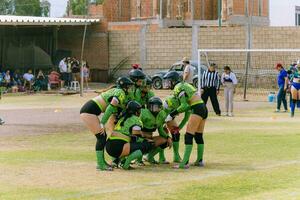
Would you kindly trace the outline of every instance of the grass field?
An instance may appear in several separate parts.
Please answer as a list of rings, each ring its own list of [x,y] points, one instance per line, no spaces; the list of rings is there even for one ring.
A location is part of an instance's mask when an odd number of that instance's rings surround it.
[[[287,113],[273,114],[274,106],[264,102],[236,102],[237,111],[234,118],[217,117],[211,112],[205,130],[205,160],[206,166],[202,168],[192,167],[188,170],[173,170],[171,165],[162,165],[139,167],[131,171],[115,170],[111,172],[100,172],[95,170],[94,137],[83,128],[79,120],[78,111],[81,104],[92,96],[92,94],[82,99],[77,96],[71,96],[63,97],[54,95],[50,96],[39,95],[20,97],[6,97],[0,101],[0,115],[6,117],[7,125],[0,127],[0,200],[30,199],[43,200],[57,199],[61,200],[82,199],[92,200],[109,199],[187,199],[235,200],[272,199],[292,200],[300,199],[300,112],[296,113],[295,119],[290,119]],[[39,127],[33,129],[34,134],[22,134],[24,129],[31,125]],[[49,129],[52,125],[63,126],[62,118],[66,124],[65,128]],[[29,120],[30,115],[34,116],[35,112],[41,114],[37,119]],[[172,159],[172,150],[166,150],[168,160]],[[18,112],[20,116],[11,116],[13,112]],[[194,150],[191,161],[195,159],[196,154]],[[160,96],[165,96],[166,92],[159,92]],[[183,145],[180,146],[181,154],[183,153]],[[41,123],[38,118],[45,119]],[[69,128],[72,126],[79,127],[74,129]],[[183,144],[183,136],[180,140]]]

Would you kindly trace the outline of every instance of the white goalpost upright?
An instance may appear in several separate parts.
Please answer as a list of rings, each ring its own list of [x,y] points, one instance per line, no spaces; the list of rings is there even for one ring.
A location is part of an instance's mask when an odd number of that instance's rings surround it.
[[[215,53],[234,52],[242,52],[246,53],[257,52],[294,52],[300,52],[300,49],[198,49],[198,91],[201,95],[201,76],[202,78],[201,69],[201,53],[207,53],[211,52]]]

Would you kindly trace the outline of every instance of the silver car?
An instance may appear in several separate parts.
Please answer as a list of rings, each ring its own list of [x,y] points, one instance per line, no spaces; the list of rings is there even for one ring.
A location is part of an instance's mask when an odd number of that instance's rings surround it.
[[[169,70],[165,71],[161,71],[157,73],[156,73],[152,76],[153,86],[154,89],[169,89],[168,84],[165,83],[163,77],[166,73],[170,71],[174,71],[178,72],[181,76],[182,77],[184,69],[184,66],[182,62],[180,61],[178,62],[177,62],[172,65],[171,66]],[[190,61],[190,65],[194,68],[193,84],[197,89],[198,85],[198,61]],[[206,65],[202,64],[201,65],[201,74],[209,68]]]

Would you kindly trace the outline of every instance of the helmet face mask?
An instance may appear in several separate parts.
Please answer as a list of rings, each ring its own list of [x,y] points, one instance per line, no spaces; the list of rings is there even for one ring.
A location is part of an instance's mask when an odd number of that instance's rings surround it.
[[[126,92],[124,93],[128,93],[128,91],[129,91],[131,87],[133,87],[134,84],[129,78],[125,77],[119,77],[116,82],[116,85],[120,88]]]
[[[150,112],[154,114],[157,114],[162,110],[163,104],[162,100],[158,97],[151,97],[148,102],[147,107]]]
[[[143,80],[144,80],[146,76],[143,71],[142,71],[139,69],[134,69],[130,71],[129,74],[130,79],[136,84],[134,85],[141,86],[143,84]]]
[[[158,113],[162,110],[162,106],[160,105],[155,104],[151,104],[148,106],[148,110],[149,109],[151,113]]]
[[[138,102],[134,101],[129,101],[126,107],[126,111],[128,114],[132,114],[138,116],[139,116],[141,112],[141,108],[142,108],[140,104]]]

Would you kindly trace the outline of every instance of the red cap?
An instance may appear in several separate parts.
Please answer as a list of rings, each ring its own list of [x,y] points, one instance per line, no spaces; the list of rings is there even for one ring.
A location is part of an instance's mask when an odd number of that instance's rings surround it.
[[[132,68],[134,69],[138,69],[139,68],[139,64],[132,64]]]
[[[277,63],[276,66],[276,68],[283,67],[281,63]]]

